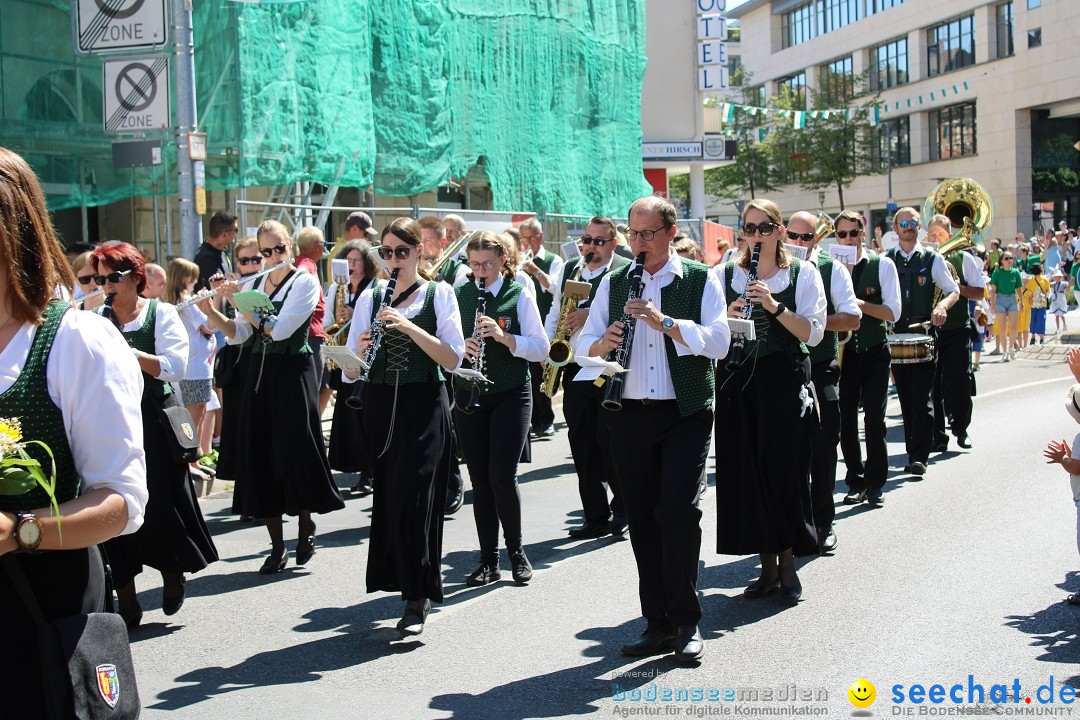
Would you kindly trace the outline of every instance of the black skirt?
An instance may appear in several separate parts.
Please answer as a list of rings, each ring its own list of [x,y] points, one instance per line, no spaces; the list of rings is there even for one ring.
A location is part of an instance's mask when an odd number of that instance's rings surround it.
[[[223,479],[235,480],[237,476],[237,457],[238,438],[241,426],[241,402],[251,355],[250,349],[242,346],[228,345],[219,354],[217,361],[219,369],[217,376],[217,383],[222,395],[221,401],[222,411],[219,453],[216,469],[217,476]]]
[[[392,386],[369,384],[365,387],[363,420],[374,483],[374,499],[371,523],[367,583],[368,592],[399,591],[405,600],[443,600],[441,573],[443,520],[451,452],[449,403],[444,385],[436,381]]]
[[[747,358],[740,371],[729,373],[722,365],[717,374],[717,398],[715,418],[715,440],[717,464],[716,483],[718,516],[717,553],[737,555],[778,554],[790,547],[797,556],[816,554],[818,549],[810,499],[809,468],[800,458],[805,434],[811,431],[811,417],[802,418],[799,394],[803,379],[786,354],[774,353],[757,359]]]
[[[326,456],[318,408],[319,391],[313,358],[310,354],[262,354],[253,349],[248,365],[240,404],[243,427],[239,430],[237,452],[237,479],[232,511],[260,518],[279,517],[284,514],[297,515],[301,512],[327,513],[344,507],[344,501],[334,482]]]
[[[370,474],[370,468],[365,444],[361,411],[348,407],[347,402],[354,385],[341,383],[341,369],[335,369],[330,372],[330,386],[337,391],[333,414],[328,453],[329,465],[336,471],[350,473],[362,472]]]
[[[160,422],[160,412],[152,405],[157,401],[144,397],[142,404],[148,498],[142,527],[136,533],[111,539],[105,543],[116,587],[128,585],[148,565],[162,572],[179,573],[196,573],[218,559],[217,551],[200,511],[187,464],[173,462],[165,433],[172,431]],[[163,401],[165,408],[179,404],[174,394]]]

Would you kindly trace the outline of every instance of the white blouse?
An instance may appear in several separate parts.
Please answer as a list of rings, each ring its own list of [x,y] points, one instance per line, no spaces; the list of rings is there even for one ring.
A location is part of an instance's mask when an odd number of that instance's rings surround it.
[[[827,303],[822,280],[816,268],[810,262],[801,262],[796,284],[796,307],[788,309],[808,320],[811,326],[809,339],[804,343],[808,346],[815,346],[822,340],[827,316]],[[790,268],[777,268],[776,272],[767,280],[763,280],[774,298],[790,286]],[[747,282],[747,271],[737,264],[733,268],[732,288],[739,296],[744,292]],[[718,265],[713,268],[713,273],[720,278],[722,292],[726,292],[724,265]],[[725,307],[736,299],[725,300]]]
[[[518,297],[517,306],[517,312],[521,334],[512,334],[515,340],[516,348],[510,353],[515,357],[525,359],[530,362],[542,362],[547,356],[549,345],[547,335],[541,322],[538,307],[534,297],[523,289]],[[496,297],[501,290],[505,281],[500,275],[494,283],[485,289]]]
[[[291,277],[275,291],[274,299],[283,299],[282,306],[276,317],[276,323],[270,331],[269,336],[274,341],[286,340],[303,325],[308,324],[322,294],[321,284],[314,276],[306,272],[298,270]],[[242,313],[237,313],[235,320],[236,331],[233,337],[227,341],[231,344],[242,344],[255,330]],[[258,280],[256,289],[262,290],[269,276],[264,276]]]
[[[184,325],[173,305],[159,301],[157,305],[157,315],[154,323],[155,335],[155,351],[161,369],[157,379],[168,382],[178,381],[184,379],[189,355],[188,335]],[[151,301],[140,298],[139,302],[143,304],[136,318],[123,326],[122,331],[128,333],[140,329],[145,321]],[[101,307],[94,312],[102,312]]]
[[[148,499],[141,406],[143,380],[139,364],[125,341],[109,321],[93,313],[73,311],[65,313],[58,329],[46,366],[47,387],[50,398],[62,411],[64,427],[84,492],[100,488],[112,489],[123,497],[127,506],[128,522],[121,534],[132,534],[142,525],[144,509]],[[0,354],[0,393],[8,390],[19,376],[26,363],[37,326],[25,323]]]
[[[188,336],[189,354],[183,380],[207,380],[213,378],[212,358],[216,348],[216,337],[212,334],[208,337],[204,335],[200,329],[207,323],[207,316],[195,305],[190,305],[179,313]]]

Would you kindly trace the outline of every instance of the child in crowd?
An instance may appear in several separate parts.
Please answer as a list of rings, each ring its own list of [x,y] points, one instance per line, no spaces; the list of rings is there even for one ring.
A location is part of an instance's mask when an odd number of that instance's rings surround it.
[[[1067,329],[1066,320],[1065,316],[1068,311],[1067,293],[1068,283],[1063,273],[1059,269],[1051,274],[1051,288],[1052,298],[1050,307],[1050,311],[1055,319],[1055,332],[1059,333]]]
[[[1074,437],[1071,448],[1065,439],[1049,442],[1043,453],[1049,464],[1061,464],[1070,475],[1070,481],[1073,498],[1077,511],[1077,547],[1080,552],[1080,432]],[[1069,390],[1066,397],[1065,406],[1068,413],[1076,422],[1080,424],[1080,348],[1072,348],[1068,354],[1068,363],[1074,377],[1077,381]],[[1080,605],[1080,593],[1069,594],[1066,600],[1069,604]]]

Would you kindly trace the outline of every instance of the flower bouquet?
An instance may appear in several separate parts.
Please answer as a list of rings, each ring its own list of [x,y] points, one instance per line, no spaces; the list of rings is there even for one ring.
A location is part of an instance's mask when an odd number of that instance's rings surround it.
[[[46,444],[36,440],[23,441],[21,426],[18,419],[0,418],[0,496],[8,496],[21,495],[40,487],[48,496],[54,515],[59,519],[59,510],[55,495],[56,478],[55,461],[52,451]],[[27,453],[26,448],[31,445],[37,445],[48,454],[51,467],[47,476],[40,462],[34,459]]]

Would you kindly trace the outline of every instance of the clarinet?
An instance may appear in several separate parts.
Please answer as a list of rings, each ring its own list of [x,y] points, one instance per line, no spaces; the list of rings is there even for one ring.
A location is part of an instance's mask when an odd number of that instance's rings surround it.
[[[625,313],[622,319],[624,326],[624,332],[622,341],[615,351],[612,359],[625,369],[629,369],[629,364],[636,323],[636,319]],[[610,411],[618,411],[622,409],[621,401],[624,383],[624,373],[616,373],[608,384],[602,403],[602,407]],[[643,293],[644,284],[642,278],[646,253],[642,252],[635,259],[635,265],[628,275],[631,284],[627,301],[640,299]]]
[[[369,378],[372,367],[384,336],[384,324],[383,320],[375,319],[371,327],[371,343],[365,352],[363,359],[367,367],[363,370],[354,385],[353,392],[346,401],[347,406],[356,410],[362,410],[364,389]],[[390,306],[399,270],[395,268],[392,272],[376,315],[383,310]]]
[[[478,282],[478,289],[479,293],[474,323],[474,331],[473,338],[480,342],[480,348],[479,352],[472,362],[472,369],[483,372],[485,348],[486,344],[484,340],[480,338],[478,324],[480,317],[486,315],[485,280],[479,277]],[[467,404],[461,411],[466,414],[472,414],[480,409],[480,381],[473,378],[471,386],[469,400]]]
[[[746,340],[744,335],[740,333],[732,336],[726,369],[730,372],[735,372],[741,367],[745,359],[744,352]],[[748,285],[757,279],[757,269],[760,255],[761,243],[754,243],[746,284]],[[753,309],[753,303],[746,299],[746,287],[742,295],[746,303],[743,310],[743,319],[751,320]]]

